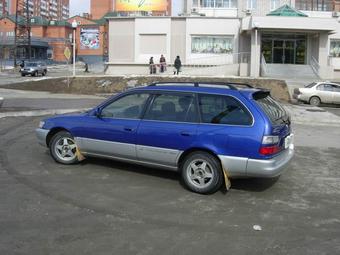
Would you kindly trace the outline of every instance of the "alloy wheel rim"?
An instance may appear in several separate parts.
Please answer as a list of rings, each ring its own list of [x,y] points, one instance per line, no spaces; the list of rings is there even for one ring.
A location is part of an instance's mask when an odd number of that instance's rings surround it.
[[[204,188],[208,187],[211,183],[214,177],[214,173],[211,166],[206,160],[198,159],[193,161],[192,161],[187,168],[187,174],[189,182],[196,187],[200,188]]]
[[[76,157],[76,147],[77,149],[75,142],[70,138],[62,137],[64,138],[60,138],[55,144],[55,152],[56,154],[61,160],[66,161],[71,161],[75,159]]]

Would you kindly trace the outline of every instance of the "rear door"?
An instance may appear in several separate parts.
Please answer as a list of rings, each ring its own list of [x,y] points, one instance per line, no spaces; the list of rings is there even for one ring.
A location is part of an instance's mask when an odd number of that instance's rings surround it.
[[[191,147],[196,138],[198,115],[197,117],[196,100],[194,94],[190,93],[164,92],[157,93],[153,95],[153,99],[149,106],[142,121],[139,125],[137,143],[137,156],[139,160],[168,166],[177,167],[177,161],[181,153]]]

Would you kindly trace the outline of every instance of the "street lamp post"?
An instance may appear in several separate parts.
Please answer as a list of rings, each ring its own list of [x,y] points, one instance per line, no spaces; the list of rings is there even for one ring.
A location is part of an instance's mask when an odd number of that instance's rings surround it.
[[[76,60],[76,31],[78,24],[76,20],[73,20],[72,24],[73,32],[73,78],[76,74],[76,68],[75,64]]]

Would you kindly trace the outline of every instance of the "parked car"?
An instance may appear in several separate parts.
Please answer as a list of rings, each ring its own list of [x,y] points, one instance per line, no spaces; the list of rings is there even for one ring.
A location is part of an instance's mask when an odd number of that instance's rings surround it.
[[[340,104],[340,84],[329,82],[315,82],[308,85],[303,88],[298,88],[294,89],[294,91],[293,98],[299,101],[307,103],[314,106],[318,106],[323,103],[328,104]]]
[[[34,76],[38,76],[39,74],[43,76],[45,76],[47,73],[47,67],[45,63],[41,62],[29,62],[25,63],[23,68],[20,69],[21,75],[24,76],[29,75]]]
[[[292,158],[294,153],[293,136],[290,123],[290,117],[286,110],[270,96],[270,92],[234,84],[206,84],[202,83],[188,84],[168,83],[170,84],[158,84],[132,89],[111,98],[86,113],[48,118],[41,122],[36,132],[38,139],[42,145],[48,146],[51,154],[56,162],[64,164],[77,164],[79,152],[84,156],[103,157],[126,162],[179,171],[184,182],[189,189],[198,193],[213,193],[220,188],[224,180],[224,170],[231,177],[272,177],[279,176]]]

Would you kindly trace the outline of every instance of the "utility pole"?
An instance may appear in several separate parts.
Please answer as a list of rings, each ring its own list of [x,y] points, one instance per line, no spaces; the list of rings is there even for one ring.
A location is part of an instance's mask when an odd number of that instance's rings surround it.
[[[20,55],[26,59],[30,60],[31,56],[31,22],[30,17],[29,0],[16,0],[16,10],[15,27],[14,50],[14,66],[16,67],[17,66],[17,62],[18,52],[22,51],[21,52],[24,56]]]

